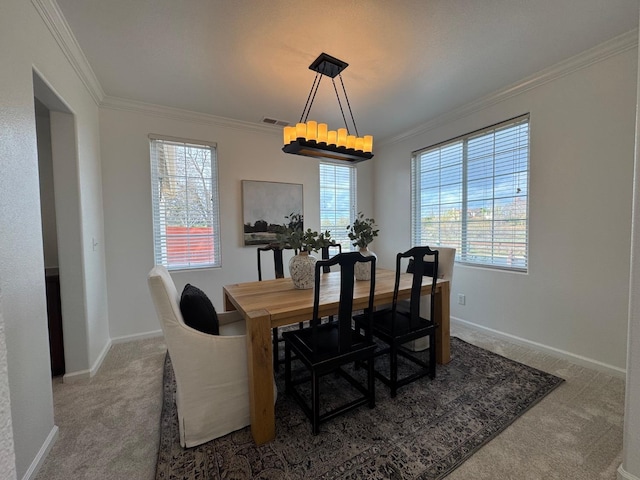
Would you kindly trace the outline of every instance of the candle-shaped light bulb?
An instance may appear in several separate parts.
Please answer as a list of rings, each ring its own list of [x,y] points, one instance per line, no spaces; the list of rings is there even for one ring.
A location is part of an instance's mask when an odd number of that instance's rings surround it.
[[[359,151],[363,151],[363,147],[364,139],[361,137],[357,137],[355,143],[355,149]]]
[[[334,147],[337,143],[337,132],[334,130],[330,130],[332,131],[328,131],[327,138],[327,144],[330,145],[334,145]]]
[[[373,136],[369,135],[365,135],[364,138],[363,147],[363,151],[366,152],[371,153],[372,151],[373,140]]]
[[[318,133],[317,138],[317,142],[320,143],[322,142],[327,143],[328,137],[328,127],[326,123],[319,123],[317,126],[317,131]]]
[[[288,126],[284,127],[284,144],[287,145],[293,141],[295,140],[295,133],[296,131],[295,127],[291,126]]]
[[[346,147],[347,141],[347,133],[348,133],[346,128],[341,128],[337,130],[337,141],[336,145],[339,146]]]
[[[306,139],[309,141],[316,141],[317,137],[317,122],[315,121],[309,121],[307,122],[307,126]]]
[[[347,139],[346,147],[350,149],[355,149],[356,137],[355,135],[349,135],[348,134]]]
[[[306,124],[304,123],[297,123],[296,126],[296,130],[295,134],[296,138],[305,138],[306,136]]]

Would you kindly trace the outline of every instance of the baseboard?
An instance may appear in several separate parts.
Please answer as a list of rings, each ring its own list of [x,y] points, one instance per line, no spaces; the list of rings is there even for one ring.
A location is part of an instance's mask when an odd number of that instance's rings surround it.
[[[22,478],[22,480],[30,480],[35,478],[44,461],[47,457],[56,440],[58,435],[58,426],[54,425],[38,453]]]
[[[109,339],[96,359],[92,366],[90,370],[90,377],[93,377],[97,372],[101,366],[106,356],[110,349],[113,342]]]
[[[625,471],[622,465],[622,463],[617,470],[617,480],[640,480],[640,477],[636,476]]]
[[[73,372],[65,373],[63,376],[63,383],[72,383],[84,381],[89,380],[91,376],[90,370],[81,370]]]
[[[94,363],[91,369],[72,372],[63,374],[63,383],[70,383],[86,381],[93,377],[97,373],[112,345],[122,343],[150,338],[154,338],[163,336],[162,330],[158,330],[148,332],[112,338],[106,343],[103,349]]]
[[[578,355],[562,350],[542,344],[509,334],[487,327],[454,317],[451,317],[451,325],[458,324],[476,330],[487,333],[493,336],[505,339],[511,342],[529,347],[533,349],[547,353],[553,356],[565,359],[582,366],[600,371],[624,379],[626,378],[626,370],[621,368]]]
[[[89,380],[91,378],[96,374],[103,362],[113,342],[111,339],[109,339],[96,359],[90,369],[67,373],[63,374],[63,383],[71,383]]]
[[[153,331],[137,334],[129,335],[111,338],[111,343],[113,344],[125,343],[127,342],[141,340],[150,338],[163,337],[163,333],[162,330]]]

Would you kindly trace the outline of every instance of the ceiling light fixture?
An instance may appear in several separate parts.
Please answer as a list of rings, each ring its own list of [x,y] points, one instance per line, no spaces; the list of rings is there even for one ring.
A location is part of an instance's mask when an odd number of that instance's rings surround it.
[[[347,63],[323,52],[308,68],[317,72],[299,122],[294,126],[284,126],[284,145],[282,150],[287,153],[325,159],[334,162],[357,163],[372,158],[373,136],[367,135],[360,137],[358,132],[342,78],[341,73],[348,65]],[[323,76],[331,78],[345,126],[336,130],[328,130],[327,123],[319,123],[313,120],[307,121],[308,116]],[[345,114],[335,81],[335,76],[339,76],[346,103],[353,125],[354,133],[349,132]]]

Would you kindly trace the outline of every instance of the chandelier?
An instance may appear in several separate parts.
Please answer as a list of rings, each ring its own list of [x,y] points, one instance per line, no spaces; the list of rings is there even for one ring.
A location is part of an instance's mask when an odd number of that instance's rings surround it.
[[[316,75],[309,94],[299,122],[294,126],[284,126],[284,145],[282,150],[287,153],[325,159],[330,161],[337,162],[357,163],[372,158],[373,135],[366,135],[361,137],[358,132],[342,78],[341,73],[348,65],[347,63],[323,52],[309,67]],[[323,76],[331,78],[343,119],[346,127],[334,130],[329,130],[327,124],[307,119]],[[349,132],[346,117],[335,80],[335,76],[339,77],[345,101],[353,126],[353,132]]]

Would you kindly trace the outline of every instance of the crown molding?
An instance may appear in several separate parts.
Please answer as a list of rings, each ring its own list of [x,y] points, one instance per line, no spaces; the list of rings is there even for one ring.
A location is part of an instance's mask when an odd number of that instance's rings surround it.
[[[410,130],[385,140],[378,141],[378,145],[391,145],[429,131],[469,115],[560,78],[616,55],[637,47],[638,43],[638,29],[634,29],[592,48],[549,67],[506,87],[462,106],[440,115]]]
[[[80,79],[97,105],[99,105],[105,96],[105,94],[97,78],[71,30],[55,0],[32,0],[32,3]]]
[[[251,130],[262,133],[273,134],[281,134],[281,129],[268,125],[241,121],[185,110],[115,97],[107,96],[71,30],[63,14],[55,0],[30,0],[50,31],[52,35],[97,105],[102,108],[135,112],[150,115],[209,125],[215,125],[244,130]]]
[[[107,97],[55,0],[31,0],[33,4],[68,60],[98,106],[118,110],[132,111],[145,114],[204,124],[215,125],[245,130],[249,129],[262,133],[279,134],[280,130],[267,125],[240,121],[196,112],[108,96]],[[638,46],[638,29],[634,29],[577,55],[538,72],[518,82],[436,117],[431,120],[400,134],[378,142],[378,145],[391,145],[421,134],[471,114],[545,84]]]
[[[131,100],[118,97],[106,96],[100,104],[101,108],[131,112],[188,122],[209,125],[214,125],[246,131],[251,130],[260,133],[264,133],[274,135],[281,135],[282,131],[281,127],[264,124],[236,120],[188,110]]]

